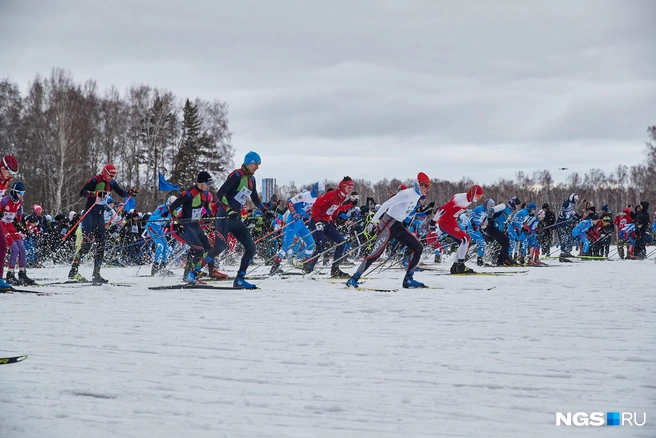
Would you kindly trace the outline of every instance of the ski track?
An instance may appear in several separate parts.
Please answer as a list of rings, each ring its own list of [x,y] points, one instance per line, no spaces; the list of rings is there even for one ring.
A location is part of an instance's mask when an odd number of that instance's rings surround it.
[[[656,436],[656,351],[654,262],[584,262],[572,268],[534,268],[522,276],[453,277],[417,272],[414,278],[445,290],[405,290],[400,287],[402,270],[386,270],[367,282],[366,287],[400,288],[396,294],[348,290],[341,284],[299,278],[254,280],[263,290],[148,290],[148,285],[175,284],[176,279],[137,278],[138,268],[106,268],[103,273],[112,281],[137,282],[135,287],[43,287],[54,295],[0,294],[3,318],[1,353],[30,355],[23,363],[0,366],[0,437],[10,437],[357,437],[651,437]],[[646,427],[615,427],[583,428],[555,426],[555,412],[628,411],[648,414]],[[30,271],[36,277],[65,276],[65,268]],[[497,285],[494,290],[463,290]]]

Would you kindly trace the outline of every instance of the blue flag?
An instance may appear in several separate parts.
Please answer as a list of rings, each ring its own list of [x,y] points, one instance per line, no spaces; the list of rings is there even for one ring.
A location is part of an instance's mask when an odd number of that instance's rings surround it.
[[[124,210],[128,214],[131,210],[136,209],[136,200],[135,198],[131,198],[125,203]]]
[[[164,176],[160,173],[159,174],[159,190],[164,191],[180,191],[179,186],[173,184],[165,180]]]

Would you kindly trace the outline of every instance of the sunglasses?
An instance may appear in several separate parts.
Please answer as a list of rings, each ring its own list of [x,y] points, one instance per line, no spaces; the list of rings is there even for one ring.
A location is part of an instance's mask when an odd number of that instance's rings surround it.
[[[19,172],[17,171],[15,171],[9,168],[10,167],[5,167],[5,168],[10,175],[15,175]]]
[[[24,196],[25,190],[21,191],[18,191],[14,190],[14,193],[18,193],[17,194],[22,196],[23,194]]]

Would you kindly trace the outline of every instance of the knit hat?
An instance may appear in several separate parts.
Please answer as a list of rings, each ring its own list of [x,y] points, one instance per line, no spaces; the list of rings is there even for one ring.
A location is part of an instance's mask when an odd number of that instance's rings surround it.
[[[212,178],[208,171],[200,171],[197,178],[197,183],[207,183],[205,184],[211,185],[212,181]]]

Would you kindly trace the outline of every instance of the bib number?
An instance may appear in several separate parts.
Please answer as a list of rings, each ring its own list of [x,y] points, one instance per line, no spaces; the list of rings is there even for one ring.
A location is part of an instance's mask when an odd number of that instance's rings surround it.
[[[4,212],[4,214],[2,218],[2,221],[6,223],[10,223],[13,222],[16,216],[16,213],[12,212]]]
[[[202,214],[202,208],[198,208],[200,209],[192,209],[191,218],[193,220],[198,220],[201,218]]]
[[[249,198],[252,192],[252,191],[245,187],[244,187],[235,195],[234,199],[238,202],[243,206]]]

